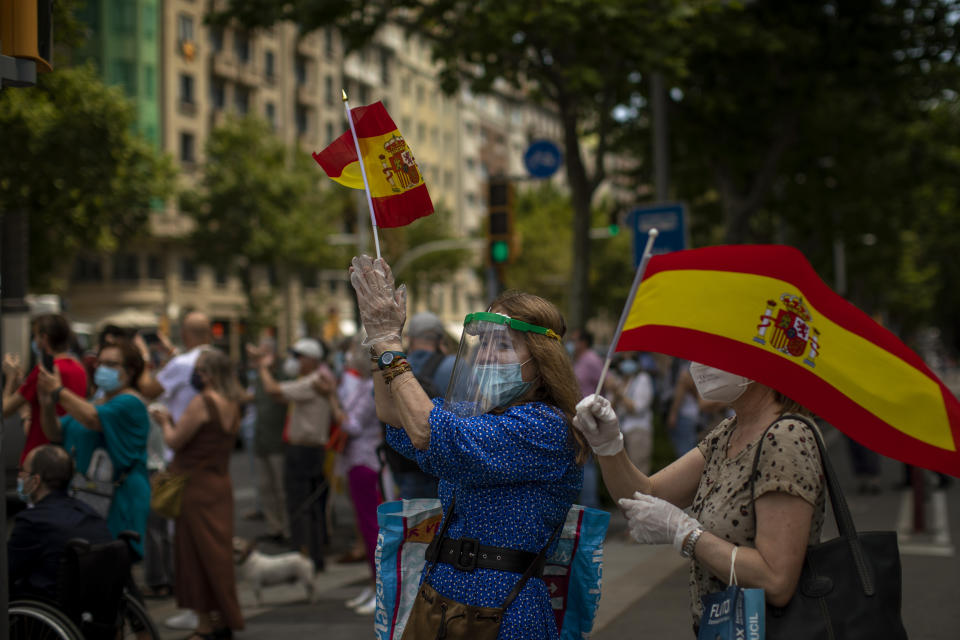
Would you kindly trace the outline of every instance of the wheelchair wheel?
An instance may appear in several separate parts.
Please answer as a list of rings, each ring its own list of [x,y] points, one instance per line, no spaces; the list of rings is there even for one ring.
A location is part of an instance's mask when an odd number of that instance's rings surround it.
[[[83,635],[76,626],[67,616],[50,605],[37,601],[28,601],[20,600],[11,603],[8,610],[9,622],[9,640],[84,640]]]
[[[124,593],[121,612],[122,623],[121,632],[118,637],[124,640],[160,640],[160,634],[145,608],[134,598],[129,593]]]

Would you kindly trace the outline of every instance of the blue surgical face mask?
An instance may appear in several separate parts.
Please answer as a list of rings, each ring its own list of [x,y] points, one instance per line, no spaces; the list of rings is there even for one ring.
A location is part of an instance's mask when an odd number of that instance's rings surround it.
[[[477,365],[476,369],[481,395],[495,407],[504,407],[522,395],[530,388],[531,383],[522,380],[522,367],[528,360],[523,363]]]
[[[39,362],[42,360],[43,352],[38,343],[36,339],[32,339],[30,344],[32,352],[37,362]]]
[[[632,375],[637,372],[638,368],[639,368],[637,362],[633,360],[623,360],[619,365],[618,369],[620,373],[627,376]]]
[[[120,388],[121,384],[119,377],[119,370],[103,365],[99,365],[96,369],[94,375],[94,382],[98,388],[107,393],[114,391]]]
[[[573,354],[574,356],[575,346],[573,342],[568,342],[566,343],[565,344],[565,348],[568,353],[572,358]]]
[[[17,495],[19,499],[23,502],[27,504],[31,503],[30,495],[25,492],[25,477],[17,477]]]

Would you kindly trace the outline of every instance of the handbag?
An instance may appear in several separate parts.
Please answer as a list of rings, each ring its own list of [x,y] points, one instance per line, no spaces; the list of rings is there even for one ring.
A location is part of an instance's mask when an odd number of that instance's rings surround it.
[[[433,561],[423,578],[404,630],[402,640],[496,640],[504,614],[529,581],[544,563],[546,552],[562,528],[562,522],[516,584],[500,607],[483,607],[464,604],[441,595],[429,585],[428,579],[439,561]],[[452,518],[455,500],[452,500],[444,519],[443,525],[431,544],[439,546],[443,541]]]
[[[874,640],[879,637],[888,640],[906,640],[907,636],[901,618],[901,571],[896,532],[857,532],[847,504],[818,429],[807,417],[788,413],[782,417],[802,421],[810,427],[820,452],[825,478],[840,536],[832,540],[809,546],[794,596],[784,607],[766,606],[766,630],[770,640]],[[755,453],[751,483],[752,496],[759,462],[759,454],[766,436],[766,431]]]
[[[152,510],[162,517],[172,519],[178,518],[181,512],[183,492],[188,478],[187,474],[164,471],[158,471],[151,479],[151,493],[150,506]]]
[[[697,636],[698,640],[765,640],[765,597],[763,589],[755,588],[742,588],[737,585],[735,569],[735,560],[738,547],[734,546],[731,555],[731,564],[728,588],[721,592],[708,594],[701,597],[703,611]]]
[[[86,472],[76,471],[70,483],[70,494],[77,499],[91,507],[103,518],[107,518],[112,504],[115,491],[122,485],[133,467],[126,469],[115,481],[114,476],[114,465],[106,449],[99,447],[92,452],[89,464]]]

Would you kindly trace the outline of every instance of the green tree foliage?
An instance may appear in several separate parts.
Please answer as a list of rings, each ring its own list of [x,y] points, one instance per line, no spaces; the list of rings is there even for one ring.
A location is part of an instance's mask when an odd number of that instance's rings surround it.
[[[847,295],[868,312],[885,311],[902,333],[922,323],[946,301],[936,292],[948,270],[929,259],[942,236],[951,236],[948,220],[956,227],[956,203],[948,198],[956,179],[956,124],[958,72],[958,2],[935,0],[880,0],[797,2],[759,0],[717,11],[702,12],[690,19],[684,67],[668,81],[677,90],[669,107],[675,193],[692,206],[694,243],[783,242],[800,247],[832,285],[834,280],[833,247],[836,239],[846,247]],[[637,148],[636,139],[649,133],[649,123],[640,109],[619,148],[627,152]],[[946,252],[935,255],[954,262]]]
[[[341,267],[347,263],[346,251],[328,244],[328,234],[342,227],[342,222],[353,210],[352,200],[341,190],[321,188],[322,173],[308,154],[287,148],[273,133],[267,122],[249,117],[230,120],[212,131],[206,143],[202,175],[196,188],[183,193],[181,207],[196,223],[192,241],[198,259],[220,269],[237,269],[246,294],[253,324],[265,314],[261,312],[268,304],[254,288],[251,269],[255,266],[273,266],[282,274],[304,268]]]
[[[171,162],[133,132],[134,109],[119,89],[105,86],[90,66],[54,70],[39,76],[36,87],[7,89],[0,92],[0,128],[6,153],[0,154],[0,211],[25,211],[29,218],[29,286],[36,290],[62,290],[66,283],[69,267],[79,250],[111,252],[128,238],[146,232],[151,201],[171,195],[174,172]]]

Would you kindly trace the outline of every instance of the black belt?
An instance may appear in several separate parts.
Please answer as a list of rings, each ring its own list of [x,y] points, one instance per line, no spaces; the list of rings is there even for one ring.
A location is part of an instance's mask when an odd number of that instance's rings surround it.
[[[544,561],[537,553],[480,544],[477,539],[463,538],[457,539],[443,538],[439,545],[439,551],[433,543],[428,547],[426,559],[431,562],[440,562],[449,564],[462,571],[471,571],[478,568],[525,573],[539,558],[539,565],[535,570],[534,576],[542,576]]]

